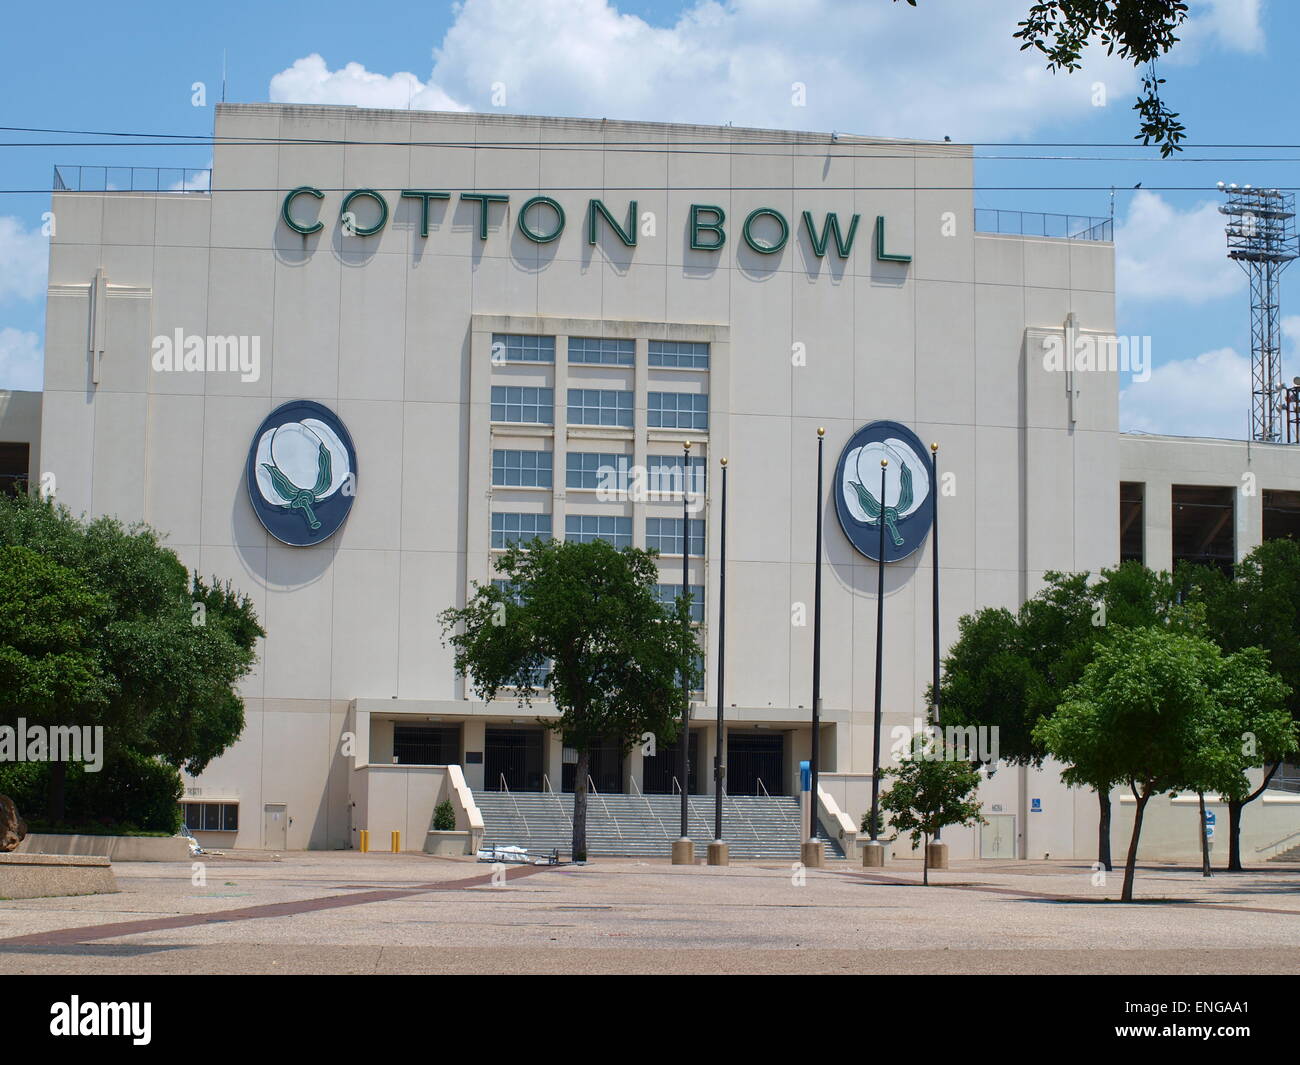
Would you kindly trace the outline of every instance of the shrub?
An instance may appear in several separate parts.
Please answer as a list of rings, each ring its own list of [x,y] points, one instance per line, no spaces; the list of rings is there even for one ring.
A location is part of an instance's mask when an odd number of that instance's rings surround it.
[[[133,832],[174,834],[181,825],[180,799],[184,790],[178,770],[156,759],[128,750],[117,750],[107,757],[100,772],[89,774],[79,762],[67,766],[65,817],[60,827],[47,821],[47,800],[50,763],[13,763],[0,765],[0,794],[8,794],[29,824],[39,824],[46,830],[69,831],[68,826],[100,826],[102,831],[112,833],[119,829]]]
[[[450,831],[455,829],[456,821],[454,809],[450,800],[445,800],[437,805],[434,813],[433,828],[438,831]]]

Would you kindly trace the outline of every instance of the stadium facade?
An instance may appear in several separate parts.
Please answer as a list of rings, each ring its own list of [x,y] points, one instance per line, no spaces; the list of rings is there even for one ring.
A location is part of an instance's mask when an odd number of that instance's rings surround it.
[[[1017,607],[1051,570],[1095,570],[1132,557],[1163,568],[1184,557],[1230,564],[1266,536],[1292,534],[1300,511],[1300,471],[1288,446],[1119,434],[1113,246],[1107,221],[974,210],[972,150],[956,144],[645,123],[272,105],[221,105],[210,183],[60,167],[53,196],[44,394],[10,394],[0,415],[8,473],[40,479],[72,510],[152,523],[188,565],[249,592],[269,634],[243,690],[248,724],[239,742],[187,786],[189,821],[214,845],[279,849],[356,847],[359,830],[423,832],[433,799],[451,794],[462,814],[474,793],[571,789],[572,764],[560,738],[538,726],[549,705],[476,701],[442,643],[436,615],[494,577],[495,554],[514,538],[547,535],[659,548],[665,597],[682,586],[682,445],[691,443],[689,551],[706,678],[693,710],[691,792],[711,793],[715,718],[720,459],[729,459],[725,736],[730,793],[795,793],[810,748],[815,514],[824,514],[821,778],[832,828],[836,809],[856,824],[870,800],[877,567],[861,544],[870,506],[858,492],[878,454],[897,457],[886,492],[891,536],[909,549],[885,566],[884,736],[920,719],[931,668],[931,498],[939,493],[943,645],[955,638],[958,618],[983,606]],[[955,858],[1094,855],[1096,799],[1066,788],[1051,765],[1040,771],[1004,766],[981,787],[990,826],[944,834]],[[671,791],[677,778],[672,751],[597,752],[592,779],[598,791]],[[1198,841],[1195,800],[1154,813],[1145,851],[1193,855]],[[1247,858],[1300,812],[1293,795],[1273,791],[1249,813]],[[816,498],[817,428],[825,427],[827,491]]]

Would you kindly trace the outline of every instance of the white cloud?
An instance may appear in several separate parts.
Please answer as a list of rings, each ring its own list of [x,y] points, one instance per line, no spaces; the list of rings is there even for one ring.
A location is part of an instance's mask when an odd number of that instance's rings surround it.
[[[1131,384],[1120,392],[1120,426],[1122,430],[1176,435],[1221,437],[1244,439],[1248,434],[1251,391],[1250,359],[1225,346],[1187,359],[1169,361],[1156,367],[1147,381]]]
[[[439,46],[428,82],[406,72],[383,76],[353,62],[333,72],[317,54],[299,60],[271,80],[273,102],[347,103],[365,106],[494,110],[496,86],[505,88],[505,109],[512,112],[826,130],[957,140],[996,140],[1027,136],[1047,123],[1093,115],[1092,82],[1104,81],[1112,101],[1134,90],[1137,74],[1120,59],[1097,53],[1079,75],[1050,74],[1037,52],[1021,52],[1011,33],[1024,14],[1024,0],[929,0],[915,9],[903,4],[812,0],[796,6],[780,0],[698,0],[667,27],[653,26],[605,0],[465,0]],[[795,105],[796,83],[806,86],[806,106]]]
[[[39,391],[43,386],[43,353],[39,336],[33,332],[21,331],[10,327],[0,328],[0,389]]]
[[[1243,271],[1227,257],[1223,218],[1216,202],[1202,202],[1182,211],[1155,193],[1139,189],[1132,197],[1127,216],[1117,223],[1115,236],[1116,252],[1116,290],[1119,301],[1170,301],[1194,304],[1235,294],[1245,288],[1246,280]]]
[[[1202,54],[1212,46],[1238,53],[1256,53],[1264,50],[1265,38],[1261,18],[1262,0],[1193,0],[1187,21],[1179,33],[1180,41],[1170,57],[1183,64],[1199,61]]]
[[[13,216],[0,216],[0,303],[10,299],[33,300],[45,293],[48,267],[48,240],[38,229],[26,230],[20,219]]]
[[[330,71],[321,55],[314,53],[296,61],[291,67],[275,75],[271,80],[269,97],[271,101],[313,104],[348,104],[372,108],[439,110],[466,110],[434,85],[426,85],[410,72],[399,72],[390,76],[369,72],[360,64],[351,61],[338,71]]]

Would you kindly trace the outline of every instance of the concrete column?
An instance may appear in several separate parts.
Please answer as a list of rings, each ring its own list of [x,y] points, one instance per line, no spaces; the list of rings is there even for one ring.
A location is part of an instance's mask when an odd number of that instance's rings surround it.
[[[466,761],[463,765],[466,782],[471,791],[484,791],[485,783],[483,758],[485,745],[485,723],[481,720],[471,719],[464,722],[462,731],[464,748],[467,753],[471,751],[477,752],[481,758],[477,763],[471,764]]]
[[[1146,481],[1143,514],[1144,540],[1144,560],[1147,568],[1158,570],[1172,570],[1172,484],[1162,481]]]

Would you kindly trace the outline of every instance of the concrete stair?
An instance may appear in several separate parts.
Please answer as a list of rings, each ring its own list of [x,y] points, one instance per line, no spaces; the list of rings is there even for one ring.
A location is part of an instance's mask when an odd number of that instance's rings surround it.
[[[1300,843],[1267,858],[1268,862],[1290,862],[1288,863],[1300,862]]]
[[[680,795],[590,795],[588,801],[587,834],[589,856],[611,856],[667,857],[680,831]],[[567,857],[572,844],[572,794],[476,792],[474,798],[486,824],[482,846],[520,846],[532,852],[546,853],[556,848]],[[798,860],[802,835],[799,800],[788,797],[725,797],[723,812],[724,836],[732,859],[772,858]],[[688,826],[699,859],[703,861],[713,837],[714,802],[711,796],[690,796]],[[844,857],[839,845],[823,830],[827,858]]]

